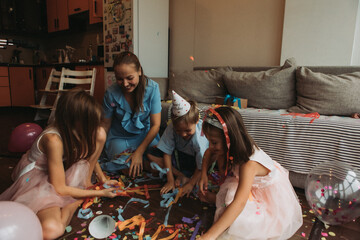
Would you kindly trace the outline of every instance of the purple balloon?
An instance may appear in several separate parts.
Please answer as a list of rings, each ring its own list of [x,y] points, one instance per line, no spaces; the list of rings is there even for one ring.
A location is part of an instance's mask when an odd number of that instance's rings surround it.
[[[0,239],[15,240],[26,239],[43,240],[41,223],[36,215],[31,209],[24,205],[13,201],[0,201]]]
[[[38,125],[34,123],[23,123],[15,128],[12,132],[10,136],[10,138],[8,146],[8,150],[11,152],[26,152],[32,145],[35,140],[42,131],[43,129]]]

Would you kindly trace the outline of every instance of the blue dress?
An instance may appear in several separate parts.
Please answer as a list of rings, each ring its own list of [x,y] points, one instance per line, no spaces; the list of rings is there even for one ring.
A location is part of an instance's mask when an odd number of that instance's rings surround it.
[[[109,87],[105,93],[103,106],[104,110],[105,118],[111,118],[112,120],[105,145],[104,149],[107,159],[101,163],[102,169],[109,172],[113,172],[130,167],[130,162],[126,164],[125,161],[137,148],[142,142],[150,129],[150,115],[160,113],[161,111],[161,100],[159,86],[156,82],[148,78],[143,101],[143,110],[133,113],[131,108],[124,96],[119,85],[116,83]],[[156,145],[160,138],[158,134],[150,144],[149,147]]]

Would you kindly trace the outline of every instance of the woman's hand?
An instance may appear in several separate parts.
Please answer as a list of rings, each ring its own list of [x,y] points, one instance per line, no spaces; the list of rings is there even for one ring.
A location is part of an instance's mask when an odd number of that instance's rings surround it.
[[[160,194],[164,194],[170,191],[170,190],[174,190],[175,188],[175,186],[174,181],[168,181],[163,187],[160,191]]]
[[[129,170],[129,176],[131,177],[135,177],[139,175],[142,172],[143,168],[143,160],[142,153],[135,151],[135,152],[131,154],[131,155],[126,161],[126,163],[130,161],[131,161],[130,167]]]
[[[206,195],[206,193],[208,189],[208,177],[206,173],[203,173],[201,176],[201,178],[199,182],[199,188],[200,192],[204,195]]]

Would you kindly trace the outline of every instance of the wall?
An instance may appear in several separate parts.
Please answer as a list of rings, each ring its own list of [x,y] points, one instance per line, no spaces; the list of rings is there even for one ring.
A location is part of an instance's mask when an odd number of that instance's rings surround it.
[[[31,37],[27,36],[27,37],[6,34],[6,35],[1,34],[0,38],[3,39],[11,39],[15,40],[18,44],[15,44],[11,46],[7,46],[7,48],[5,49],[0,49],[0,62],[7,63],[11,63],[11,61],[13,54],[13,50],[18,50],[22,52],[18,55],[20,56],[19,62],[21,60],[26,64],[33,64],[34,56],[34,49],[41,47],[42,40],[41,38]]]
[[[80,59],[88,59],[88,48],[91,43],[93,54],[97,54],[97,36],[99,36],[100,43],[102,43],[102,23],[99,24],[87,25],[85,30],[80,31],[70,30],[52,33],[47,35],[43,34],[38,36],[24,36],[20,34],[14,35],[1,35],[0,38],[5,38],[14,39],[23,43],[24,47],[9,46],[5,49],[0,49],[0,60],[5,63],[10,63],[14,48],[21,51],[20,57],[21,57],[25,64],[37,64],[34,61],[34,53],[39,49],[41,60],[50,63],[58,63],[58,53],[56,49],[65,49],[65,46],[68,45],[76,49],[73,55],[72,61],[77,61]]]
[[[170,37],[169,62],[169,68],[171,72],[177,71],[190,70],[197,66],[225,66],[247,65],[257,66],[266,65],[271,66],[283,64],[283,59],[281,59],[285,4],[285,0],[258,1],[246,0],[169,0],[170,4],[169,15]],[[85,32],[66,32],[50,35],[48,39],[44,41],[43,49],[47,52],[49,61],[57,61],[55,48],[64,48],[66,44],[76,48],[75,58],[85,58],[88,44],[95,43],[97,34],[102,34],[102,29],[97,25],[93,29],[89,29]],[[360,62],[360,27],[359,5],[358,3],[355,34],[353,42],[352,62]],[[27,54],[25,64],[32,59],[32,51],[24,49],[24,59]],[[11,55],[11,51],[5,54],[8,50],[0,50],[5,62]],[[311,37],[314,32],[306,29],[312,24],[308,23],[303,32],[307,32]],[[303,9],[298,9],[299,16],[304,16]],[[339,47],[347,47],[342,43],[335,43]],[[345,0],[349,2],[358,2],[358,0]],[[313,23],[319,19],[314,17]],[[304,1],[295,0],[299,3]],[[92,51],[96,51],[95,46]]]
[[[304,0],[300,1],[296,0],[286,0],[286,3],[281,58],[282,61],[291,56],[295,57],[299,65],[359,65],[359,39],[358,39],[360,25],[359,22],[359,0],[348,0],[344,1],[334,0]]]
[[[80,59],[88,60],[89,56],[88,55],[88,49],[91,43],[93,54],[97,54],[97,36],[99,36],[99,40],[102,44],[103,39],[102,24],[88,25],[85,31],[66,31],[55,33],[49,35],[46,42],[44,44],[44,49],[46,50],[49,62],[58,62],[58,53],[55,49],[65,49],[65,46],[68,45],[76,49],[72,57],[73,58],[69,60],[76,62]]]
[[[170,55],[169,59],[170,65],[170,71],[175,71],[190,70],[194,67],[199,66],[225,66],[248,65],[256,66],[267,65],[272,66],[280,64],[280,56],[285,0],[258,1],[246,0],[170,0]]]
[[[171,74],[177,71],[191,70],[198,66],[269,66],[282,65],[286,58],[295,57],[299,65],[360,65],[360,5],[359,0],[278,0],[264,1],[242,0],[170,0],[170,52],[169,61]]]

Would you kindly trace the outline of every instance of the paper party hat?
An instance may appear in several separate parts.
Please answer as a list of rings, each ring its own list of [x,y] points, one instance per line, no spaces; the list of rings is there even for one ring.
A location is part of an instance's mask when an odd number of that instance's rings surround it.
[[[175,116],[180,117],[186,114],[190,109],[190,103],[188,102],[179,95],[174,91],[172,89],[172,96],[173,94],[172,100],[173,98],[172,112]]]

